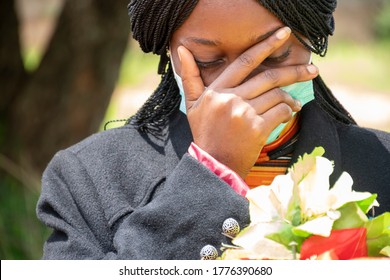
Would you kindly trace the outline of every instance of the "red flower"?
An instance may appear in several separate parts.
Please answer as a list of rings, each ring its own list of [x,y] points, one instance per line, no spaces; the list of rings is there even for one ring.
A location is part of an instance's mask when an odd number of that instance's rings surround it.
[[[312,236],[303,242],[301,249],[300,256],[301,260],[309,259],[314,256],[319,256],[329,251],[333,259],[347,260],[356,258],[367,257],[366,230],[366,228],[351,228],[353,229],[333,230],[329,237],[316,236]]]

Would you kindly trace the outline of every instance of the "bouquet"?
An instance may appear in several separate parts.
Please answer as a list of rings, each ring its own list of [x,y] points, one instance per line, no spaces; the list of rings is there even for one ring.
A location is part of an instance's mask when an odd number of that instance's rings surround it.
[[[322,147],[318,147],[310,154],[305,154],[291,167],[286,175],[277,176],[270,186],[261,186],[248,191],[249,208],[251,223],[232,240],[233,245],[223,245],[222,259],[353,259],[371,257],[390,257],[390,212],[370,218],[366,215],[375,207],[379,205],[376,199],[378,195],[365,192],[356,192],[352,190],[353,181],[350,175],[344,172],[331,189],[329,185],[329,177],[333,172],[333,163],[322,156],[325,152]]]

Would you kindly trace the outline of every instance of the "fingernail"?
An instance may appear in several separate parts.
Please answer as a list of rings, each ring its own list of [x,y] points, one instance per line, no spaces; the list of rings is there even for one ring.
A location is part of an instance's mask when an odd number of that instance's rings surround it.
[[[181,47],[181,45],[177,50],[178,55],[180,62],[182,61],[181,54],[181,50],[182,52]]]
[[[289,27],[285,27],[277,31],[276,35],[276,39],[277,38],[280,40],[284,39],[291,33],[291,29]]]
[[[307,69],[309,73],[313,74],[317,74],[318,70],[318,68],[314,65],[310,65],[306,67],[308,68]]]

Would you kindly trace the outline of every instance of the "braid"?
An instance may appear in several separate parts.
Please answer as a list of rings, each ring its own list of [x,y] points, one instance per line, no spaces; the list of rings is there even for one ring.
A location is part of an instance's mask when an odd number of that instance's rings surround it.
[[[161,56],[158,74],[164,74],[167,64],[169,60],[166,53],[170,38],[174,31],[181,26],[191,13],[199,1],[197,0],[184,1],[180,0],[132,0],[128,6],[128,12],[130,17],[131,29],[133,36],[139,43],[142,50],[146,53],[152,52],[153,53]]]
[[[128,6],[128,12],[130,17],[131,29],[133,37],[138,41],[142,50],[146,53],[151,52],[160,56],[160,60],[157,72],[163,76],[158,87],[152,95],[138,111],[135,115],[130,118],[127,122],[133,125],[142,131],[159,132],[167,121],[170,115],[179,107],[181,98],[179,92],[173,73],[167,53],[170,38],[175,30],[178,29],[191,13],[197,4],[198,0],[185,1],[181,0],[132,0]]]
[[[189,16],[200,0],[131,0],[128,6],[128,10],[130,18],[132,35],[139,43],[142,50],[146,53],[151,52],[160,56],[158,71],[162,76],[161,83],[151,96],[133,117],[126,122],[135,126],[142,131],[160,131],[167,122],[170,115],[178,109],[181,99],[167,52],[169,42],[174,31],[178,29]],[[333,13],[337,5],[337,0],[256,0],[263,6],[271,12],[285,24],[291,28],[294,35],[307,49],[321,56],[325,56],[328,48],[328,37],[334,33],[334,22]],[[354,120],[341,104],[337,100],[321,78],[317,77],[314,81],[316,99],[322,108],[329,114],[338,120],[348,124],[355,124]],[[308,42],[303,38],[307,38]]]
[[[130,118],[127,122],[133,125],[143,132],[150,131],[159,131],[168,120],[168,117],[179,107],[181,99],[177,85],[174,79],[173,72],[170,63],[168,70],[164,75],[163,73],[162,79],[158,87],[155,91],[144,104],[138,112],[134,116]]]
[[[339,121],[346,124],[356,124],[356,122],[350,114],[341,104],[334,96],[332,92],[326,85],[320,76],[314,79],[315,98],[321,107],[329,114]]]
[[[333,34],[335,28],[333,14],[337,5],[337,0],[258,0],[258,2],[271,12],[285,24],[291,28],[293,33],[302,44],[311,51],[323,57],[326,55],[328,44],[328,36]],[[310,44],[309,44],[302,38],[304,37],[309,40]]]

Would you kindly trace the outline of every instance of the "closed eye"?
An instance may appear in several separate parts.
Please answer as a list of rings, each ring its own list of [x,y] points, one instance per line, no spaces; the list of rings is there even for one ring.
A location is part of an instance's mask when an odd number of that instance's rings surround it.
[[[283,62],[288,58],[291,53],[291,49],[289,47],[286,52],[285,51],[282,55],[275,57],[269,57],[265,59],[265,62],[270,62],[268,63],[274,64]]]

